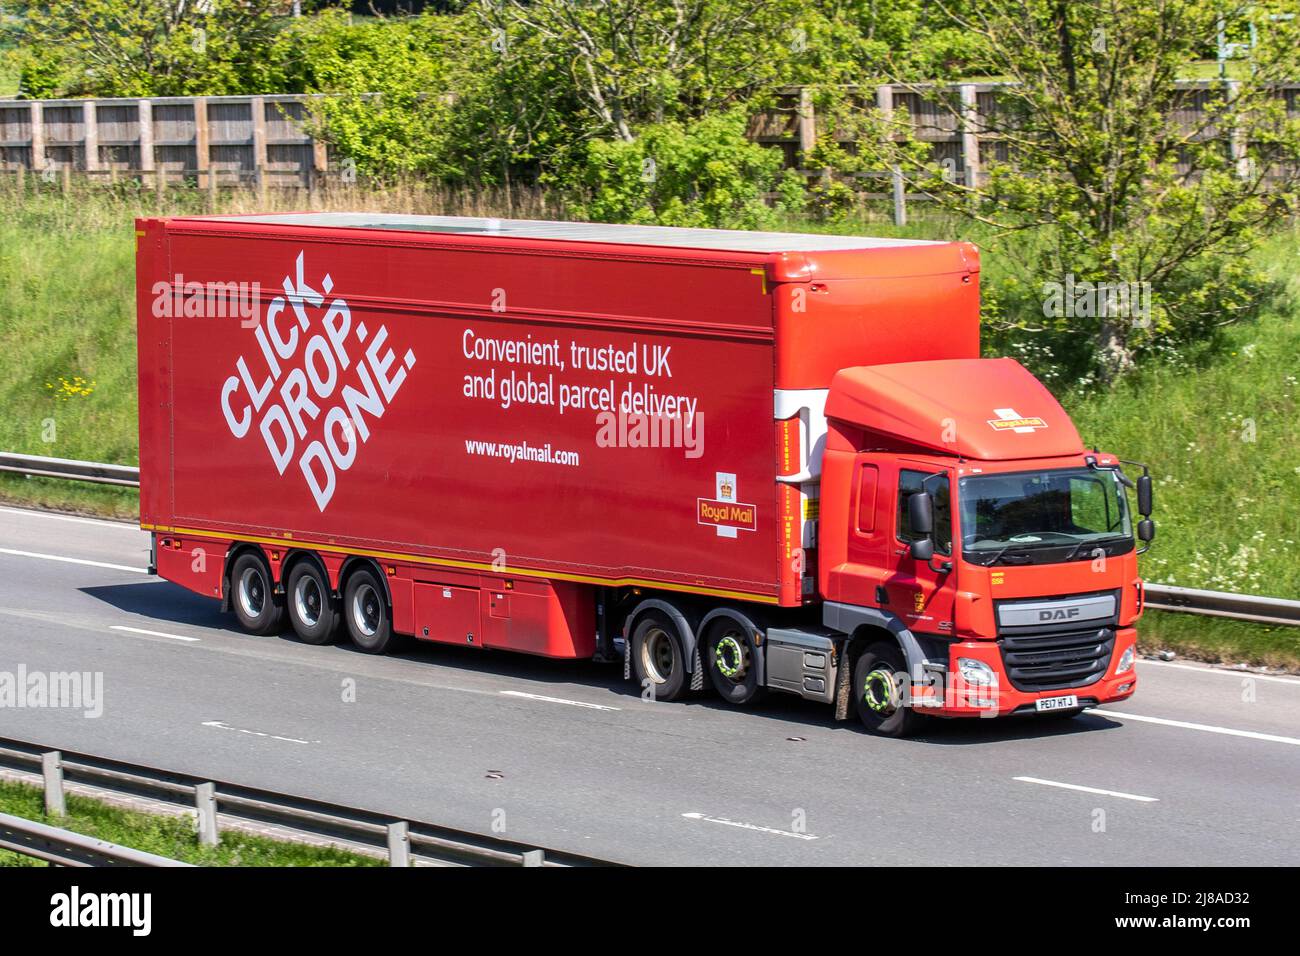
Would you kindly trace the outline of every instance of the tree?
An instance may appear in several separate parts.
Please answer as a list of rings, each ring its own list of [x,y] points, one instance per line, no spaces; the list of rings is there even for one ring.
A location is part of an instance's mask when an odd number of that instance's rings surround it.
[[[357,172],[379,179],[414,174],[453,179],[463,174],[451,125],[457,80],[463,74],[465,41],[455,18],[433,15],[353,22],[348,13],[336,9],[293,23],[278,36],[269,57],[269,87],[325,94],[310,104],[312,134],[331,143],[355,164]]]
[[[1005,79],[992,110],[970,111],[954,93],[912,83],[912,88],[983,139],[984,179],[967,184],[931,163],[917,163],[905,116],[873,117],[879,135],[864,138],[860,151],[882,167],[902,166],[914,183],[950,208],[1003,234],[1017,233],[1022,281],[1009,292],[1022,308],[1011,322],[1020,332],[1040,332],[1062,357],[1077,343],[1075,368],[1113,381],[1146,352],[1176,349],[1212,338],[1220,326],[1251,314],[1260,286],[1245,257],[1265,230],[1295,209],[1300,171],[1300,124],[1289,118],[1278,88],[1300,76],[1300,21],[1274,16],[1297,12],[1295,3],[1237,4],[1228,9],[1189,0],[983,0],[966,8],[935,0],[950,23],[978,40],[980,73]],[[1044,291],[1051,283],[1150,296],[1146,314],[1120,314],[1103,293],[1082,314],[1043,314]],[[1215,45],[1221,21],[1253,25],[1256,39],[1225,78],[1180,86]],[[908,83],[905,66],[897,66],[890,78]]]
[[[703,114],[741,103],[760,89],[789,80],[783,74],[802,5],[792,0],[607,0],[598,4],[583,0],[479,0],[476,10],[482,24],[504,49],[521,40],[531,42],[535,65],[551,74],[558,65],[567,79],[565,93],[572,93],[586,118],[588,135],[634,141],[636,125]]]
[[[5,11],[14,15],[21,90],[29,96],[154,96],[258,92],[252,81],[273,39],[282,3],[271,0],[53,0],[41,3],[19,0],[3,4]]]

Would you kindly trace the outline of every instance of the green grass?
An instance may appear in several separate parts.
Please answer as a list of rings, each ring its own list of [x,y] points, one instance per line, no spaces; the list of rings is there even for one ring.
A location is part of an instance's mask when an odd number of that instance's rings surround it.
[[[1182,613],[1148,611],[1138,623],[1139,650],[1146,655],[1170,649],[1180,657],[1212,663],[1239,664],[1296,671],[1300,656],[1300,627],[1277,626],[1271,627],[1247,622]]]
[[[1291,277],[1300,263],[1300,234],[1277,235],[1259,254],[1262,261],[1290,283],[1290,295],[1254,323],[1229,330],[1228,347],[1204,367],[1150,367],[1113,390],[1060,391],[1086,442],[1151,465],[1156,481],[1158,538],[1143,563],[1145,577],[1167,584],[1300,598],[1300,548],[1300,389],[1300,282]],[[137,461],[132,220],[136,215],[198,211],[208,200],[202,192],[178,190],[166,195],[79,187],[66,198],[56,188],[34,197],[31,182],[22,200],[0,188],[0,408],[0,450],[123,463]],[[1300,667],[1299,629],[1269,628],[1174,614],[1151,614],[1144,624],[1143,646],[1205,659]],[[382,193],[356,191],[318,198],[317,208],[537,216],[557,215],[535,196],[525,208],[494,209],[492,196],[447,194],[407,186]],[[872,204],[845,221],[825,223],[789,218],[777,228],[927,238],[986,238],[964,221],[913,203],[906,228],[893,227],[885,204]],[[0,475],[0,499],[127,517],[136,511],[134,491]],[[300,207],[306,203],[294,193],[272,194],[265,202],[246,194],[222,195],[220,212]],[[1009,273],[1006,250],[994,244],[982,256],[986,284],[994,284]],[[60,379],[88,382],[89,394],[62,387]]]
[[[198,846],[193,819],[125,810],[91,799],[70,795],[66,799],[67,814],[58,818],[45,815],[41,788],[20,783],[0,781],[0,812],[22,817],[158,855],[201,866],[312,866],[357,867],[382,866],[385,861],[332,848],[302,845],[229,831],[222,834],[219,845],[211,848]],[[45,866],[44,862],[8,851],[0,851],[0,866]]]

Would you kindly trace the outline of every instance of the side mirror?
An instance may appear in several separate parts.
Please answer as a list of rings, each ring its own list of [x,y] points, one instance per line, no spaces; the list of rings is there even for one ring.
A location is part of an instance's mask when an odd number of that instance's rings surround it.
[[[1150,542],[1154,539],[1156,531],[1155,523],[1151,519],[1147,518],[1138,523],[1137,528],[1137,535],[1140,540],[1144,542]]]
[[[932,558],[934,553],[934,544],[932,538],[927,537],[913,540],[910,544],[909,548],[911,557],[916,560],[923,561],[928,563]]]
[[[923,537],[927,537],[933,534],[933,498],[928,492],[918,492],[910,495],[908,499],[908,512],[910,529],[914,533]]]
[[[1139,513],[1145,517],[1151,515],[1153,508],[1153,487],[1150,475],[1144,474],[1137,479],[1136,485],[1137,489],[1138,509]]]

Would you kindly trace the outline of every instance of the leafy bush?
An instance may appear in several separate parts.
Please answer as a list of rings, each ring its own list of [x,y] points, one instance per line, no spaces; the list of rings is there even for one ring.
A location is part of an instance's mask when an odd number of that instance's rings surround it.
[[[753,229],[770,225],[772,215],[764,196],[782,184],[782,194],[794,202],[799,199],[789,180],[781,178],[781,153],[750,142],[745,136],[747,118],[742,111],[730,111],[688,124],[670,120],[642,128],[633,141],[593,139],[579,149],[574,162],[550,177],[569,198],[575,217],[607,222],[650,223],[661,225]]]

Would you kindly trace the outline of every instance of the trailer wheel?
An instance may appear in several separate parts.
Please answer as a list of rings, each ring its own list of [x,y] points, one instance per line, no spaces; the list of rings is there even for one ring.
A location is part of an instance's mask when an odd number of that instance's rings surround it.
[[[391,621],[383,584],[369,568],[362,567],[350,575],[345,590],[343,611],[349,634],[354,645],[363,652],[374,654],[385,654],[394,640]]]
[[[631,658],[636,679],[642,690],[650,688],[655,700],[675,700],[685,696],[688,686],[685,657],[681,638],[674,623],[666,616],[657,611],[648,611],[640,620],[633,632]]]
[[[302,642],[314,645],[324,645],[333,642],[337,631],[338,611],[331,599],[328,581],[313,560],[306,559],[296,562],[289,576],[286,590],[288,615],[293,629]]]
[[[729,618],[721,618],[713,623],[705,638],[704,662],[716,691],[726,701],[735,705],[743,705],[762,697],[763,688],[759,686],[756,654],[751,637],[737,621]]]
[[[284,605],[275,595],[269,570],[260,556],[252,553],[245,553],[236,558],[230,570],[231,604],[241,627],[252,634],[263,635],[279,632],[284,623]]]
[[[876,735],[898,738],[906,737],[918,732],[926,718],[901,702],[904,689],[900,687],[896,675],[907,672],[906,662],[900,648],[892,642],[880,641],[867,646],[857,657],[853,667],[854,706],[861,722],[868,731]]]

